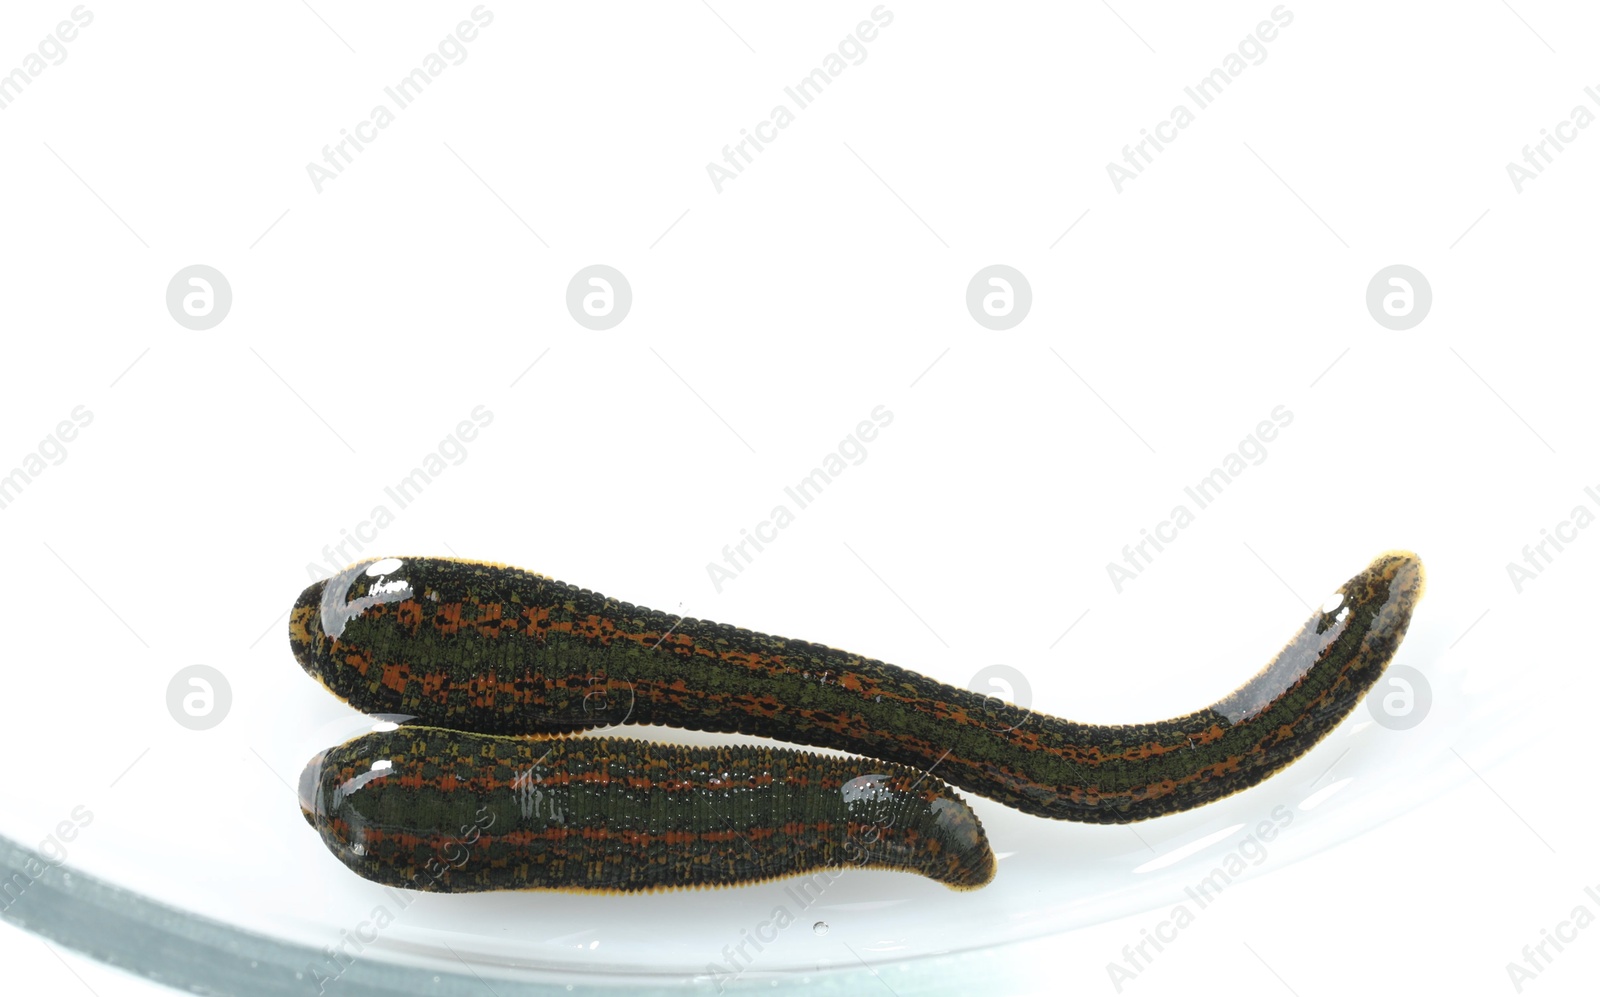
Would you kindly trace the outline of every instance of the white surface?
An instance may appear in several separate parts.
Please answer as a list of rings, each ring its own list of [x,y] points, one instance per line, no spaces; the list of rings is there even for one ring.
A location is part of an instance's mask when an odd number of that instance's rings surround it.
[[[22,994],[85,995],[104,997],[168,997],[176,991],[84,957],[58,944],[49,942],[4,922],[0,922],[0,961],[5,965],[8,991]]]
[[[472,10],[290,4],[237,18],[196,2],[103,11],[0,115],[10,196],[0,203],[8,376],[0,401],[0,466],[23,457],[80,404],[94,420],[0,515],[10,653],[3,833],[37,842],[79,805],[94,813],[66,862],[215,917],[324,943],[371,905],[305,829],[284,784],[347,714],[289,659],[280,616],[333,545],[386,502],[396,514],[367,553],[442,553],[507,561],[647,605],[849,647],[961,684],[990,663],[1022,670],[1037,708],[1087,721],[1155,720],[1210,702],[1256,670],[1325,592],[1389,546],[1420,552],[1430,591],[1401,661],[1442,679],[1433,713],[1321,810],[1372,823],[1409,805],[1364,789],[1458,769],[1446,797],[1295,865],[1279,850],[1123,992],[1273,984],[1264,962],[1299,994],[1424,985],[1466,994],[1510,991],[1506,966],[1600,881],[1593,840],[1594,530],[1586,530],[1519,594],[1505,570],[1600,485],[1592,432],[1594,174],[1600,129],[1588,127],[1518,194],[1505,170],[1597,87],[1594,11],[1560,3],[1424,10],[1289,3],[1295,23],[1119,195],[1105,170],[1274,8],[1269,3],[1177,7],[1011,5],[982,12],[889,4],[896,20],[720,194],[705,171],[874,7],[823,3],[798,11],[716,2],[572,11],[490,4],[495,22],[320,195],[305,170]],[[1138,865],[1127,831],[1046,824],[976,801],[1004,862],[994,887],[962,896],[882,873],[839,884],[859,907],[822,939],[792,928],[755,968],[854,964],[838,940],[886,960],[1069,927],[1123,875],[1116,864],[1091,867],[1068,842]],[[466,911],[433,903],[438,924],[517,925],[508,948],[597,968],[628,961],[697,971],[771,905],[755,891],[644,900],[495,897]],[[1119,595],[1106,570],[1279,404],[1295,421]],[[879,404],[895,421],[720,593],[706,570]],[[1091,992],[1114,992],[1105,970],[1152,914],[1091,926],[1002,956]],[[1432,283],[1433,310],[1417,328],[1391,332],[1366,313],[1367,281],[1393,262],[1418,267]],[[628,275],[634,310],[614,330],[583,330],[565,310],[567,281],[596,261]],[[1016,329],[984,330],[962,306],[973,273],[1001,261],[1029,277],[1033,310]],[[164,703],[173,673],[203,662],[228,676],[232,712],[210,732],[179,728]],[[209,332],[182,328],[162,300],[175,272],[201,262],[232,282],[232,312]],[[385,494],[481,404],[494,418],[417,500],[400,510]],[[73,6],[21,2],[0,10],[0,72],[18,64]],[[1593,976],[1600,929],[1587,930],[1528,988],[1558,994]],[[1196,823],[1249,820],[1328,751]]]

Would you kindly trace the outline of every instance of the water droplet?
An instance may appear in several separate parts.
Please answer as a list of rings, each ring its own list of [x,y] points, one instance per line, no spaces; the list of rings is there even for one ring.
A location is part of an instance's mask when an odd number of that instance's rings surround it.
[[[824,921],[819,921],[813,924],[813,932],[820,936],[828,933],[829,929],[829,925]]]

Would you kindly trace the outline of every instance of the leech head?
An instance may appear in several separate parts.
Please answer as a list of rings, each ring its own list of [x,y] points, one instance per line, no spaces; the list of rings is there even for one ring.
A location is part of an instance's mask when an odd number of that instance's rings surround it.
[[[318,817],[325,812],[322,800],[321,782],[326,751],[322,751],[313,756],[302,771],[298,784],[298,797],[303,816],[313,828],[318,828]]]
[[[388,759],[375,759],[348,778],[333,782],[334,770],[329,768],[327,758],[329,751],[325,750],[315,755],[304,768],[299,779],[298,796],[303,815],[315,827],[324,819],[338,814],[343,803],[371,782],[389,776],[393,771],[393,762]]]
[[[1421,560],[1411,552],[1391,551],[1379,556],[1367,568],[1342,585],[1322,603],[1280,653],[1259,674],[1211,708],[1233,725],[1243,723],[1273,707],[1320,662],[1331,668],[1340,661],[1347,670],[1344,680],[1358,687],[1361,695],[1375,682],[1404,635],[1412,611],[1425,586]],[[1336,653],[1362,649],[1362,654]]]
[[[1377,558],[1367,571],[1374,574],[1384,583],[1395,600],[1404,601],[1409,609],[1425,591],[1425,573],[1420,559],[1416,554],[1406,551],[1389,551]]]
[[[395,772],[394,761],[351,751],[351,747],[363,743],[359,737],[337,747],[324,750],[312,757],[300,774],[297,791],[303,816],[336,855],[353,867],[362,860],[367,848],[367,829],[371,823],[371,812],[382,805],[374,796]]]
[[[349,622],[370,608],[414,598],[413,589],[405,574],[406,560],[391,557],[367,559],[354,564],[328,579],[315,582],[304,590],[290,611],[289,630],[292,652],[303,669],[326,686],[329,660],[334,644],[344,632]]]

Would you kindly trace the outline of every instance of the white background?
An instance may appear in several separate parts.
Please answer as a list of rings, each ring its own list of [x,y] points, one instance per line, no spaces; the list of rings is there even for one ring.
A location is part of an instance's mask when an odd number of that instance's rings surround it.
[[[1,114],[5,377],[0,399],[0,471],[22,461],[79,404],[94,421],[0,513],[8,624],[8,796],[0,831],[32,843],[80,803],[96,816],[68,863],[214,915],[252,921],[248,895],[200,894],[229,868],[228,817],[246,795],[265,799],[256,833],[296,857],[317,848],[279,783],[317,746],[296,735],[342,711],[288,657],[281,615],[334,545],[479,404],[494,420],[365,553],[448,554],[510,562],[642,604],[851,648],[963,685],[982,666],[1004,662],[1026,675],[1036,708],[1086,721],[1155,720],[1210,702],[1255,671],[1324,594],[1387,547],[1417,550],[1430,574],[1413,666],[1433,675],[1447,649],[1462,680],[1439,683],[1432,735],[1458,771],[1448,790],[1367,815],[1377,829],[1304,859],[1261,867],[1123,992],[1516,992],[1505,969],[1595,886],[1592,613],[1597,542],[1585,531],[1518,593],[1505,568],[1600,488],[1592,437],[1594,184],[1600,128],[1587,128],[1519,193],[1506,169],[1600,87],[1594,12],[1571,3],[1287,4],[1293,24],[1119,194],[1106,171],[1268,16],[1273,4],[889,6],[894,22],[720,194],[706,170],[871,13],[872,3],[609,5],[591,10],[487,4],[494,22],[320,194],[306,172],[473,8],[313,1],[222,12],[200,2],[109,6]],[[1155,918],[1148,912],[1079,927],[1002,956],[1014,976],[1055,992],[1115,993],[1105,966]],[[1119,594],[1106,570],[1278,405],[1295,419],[1238,480]],[[831,486],[719,593],[706,570],[879,404],[895,419]],[[184,731],[166,712],[168,679],[199,662],[229,677],[234,712],[211,732]],[[1412,330],[1384,329],[1366,310],[1368,280],[1395,262],[1418,268],[1432,285],[1432,311]],[[967,281],[995,262],[1027,276],[1033,308],[1015,329],[985,330],[965,310]],[[610,331],[583,329],[565,307],[568,280],[594,262],[627,275],[633,310]],[[233,308],[215,329],[184,329],[164,306],[168,281],[197,262],[228,277]],[[0,9],[0,73],[20,65],[74,5],[26,2]],[[1586,930],[1525,991],[1574,994],[1600,970],[1600,929]],[[53,993],[78,986],[35,938],[6,929],[2,953]],[[929,900],[926,953],[982,927],[954,893]],[[995,842],[1089,839],[976,801]],[[1021,926],[1061,896],[1033,896],[1004,863],[996,886]],[[1385,779],[1441,768],[1394,736]],[[118,976],[63,953],[99,994],[132,992]],[[891,912],[840,937],[917,937]],[[683,964],[696,973],[742,922],[733,921]],[[1449,698],[1476,686],[1480,713]]]

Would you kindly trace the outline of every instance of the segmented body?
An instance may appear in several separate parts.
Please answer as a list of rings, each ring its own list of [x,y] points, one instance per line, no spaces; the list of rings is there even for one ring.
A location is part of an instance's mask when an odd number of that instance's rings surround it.
[[[993,877],[995,861],[977,817],[944,783],[901,765],[764,746],[694,747],[606,737],[534,740],[415,726],[361,736],[316,756],[301,775],[301,809],[339,860],[368,879],[394,886],[445,892],[535,888],[632,892],[668,887],[720,886],[807,874],[820,886],[847,868],[884,868],[916,872],[957,889],[979,888]]]
[[[651,610],[504,565],[440,558],[409,558],[362,562],[304,592],[290,614],[291,642],[302,666],[334,693],[364,712],[414,716],[427,725],[499,734],[562,734],[621,722],[767,736],[897,762],[1038,816],[1102,823],[1132,822],[1198,806],[1253,785],[1307,751],[1357,705],[1397,650],[1423,589],[1422,567],[1414,554],[1386,553],[1339,588],[1340,602],[1314,613],[1276,657],[1249,682],[1209,707],[1164,722],[1128,725],[1089,725],[1032,712],[846,651]]]

